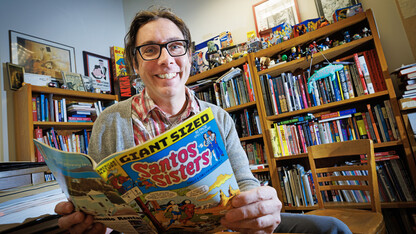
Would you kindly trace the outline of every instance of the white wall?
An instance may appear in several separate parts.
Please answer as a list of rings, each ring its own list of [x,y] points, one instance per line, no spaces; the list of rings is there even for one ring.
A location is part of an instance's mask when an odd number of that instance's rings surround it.
[[[30,0],[0,0],[0,63],[10,62],[9,51],[9,45],[8,30],[12,30],[35,36],[74,47],[77,73],[84,73],[82,53],[83,50],[109,57],[110,55],[109,50],[110,46],[123,46],[123,41],[125,33],[125,26],[122,0],[38,0],[34,1]],[[11,161],[15,159],[13,108],[12,91],[8,91],[8,87],[4,87],[3,65],[0,69],[1,82],[0,80],[0,150],[0,161]]]

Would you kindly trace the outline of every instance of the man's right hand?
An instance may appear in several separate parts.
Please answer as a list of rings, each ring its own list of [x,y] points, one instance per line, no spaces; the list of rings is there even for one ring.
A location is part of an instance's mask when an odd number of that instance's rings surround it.
[[[60,228],[68,230],[72,233],[85,233],[92,234],[101,233],[105,233],[106,229],[105,225],[101,223],[94,223],[94,219],[93,216],[84,214],[83,212],[74,212],[74,205],[70,202],[61,202],[56,205],[55,210],[56,213],[63,216],[58,220],[58,224]]]

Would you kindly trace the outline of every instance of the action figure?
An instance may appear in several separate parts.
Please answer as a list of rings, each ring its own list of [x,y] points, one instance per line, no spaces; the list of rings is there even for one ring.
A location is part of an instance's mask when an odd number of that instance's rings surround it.
[[[329,25],[329,21],[323,16],[322,15],[317,23],[317,28],[321,28],[325,26]]]

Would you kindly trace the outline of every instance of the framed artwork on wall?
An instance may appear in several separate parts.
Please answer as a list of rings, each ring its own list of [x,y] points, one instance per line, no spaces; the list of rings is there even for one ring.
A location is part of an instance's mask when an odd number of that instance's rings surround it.
[[[7,72],[9,80],[10,88],[12,90],[16,90],[23,86],[22,85],[24,81],[24,76],[25,70],[24,72],[24,67],[15,64],[9,63],[6,64],[7,68]]]
[[[333,13],[334,15],[335,10],[349,6],[355,5],[359,1],[355,0],[336,0],[338,1],[330,0],[315,0],[315,3],[319,17],[324,16],[329,22],[333,22]]]
[[[62,75],[64,82],[64,83],[67,88],[67,89],[77,91],[86,91],[83,82],[83,78],[82,80],[81,74],[76,73],[66,72],[62,71]]]
[[[84,67],[84,75],[92,78],[92,86],[95,92],[108,93],[112,93],[112,79],[111,62],[110,58],[99,55],[85,51],[83,51]]]
[[[54,78],[61,79],[61,71],[70,72],[76,72],[75,57],[75,48],[70,46],[33,36],[11,30],[9,30],[10,50],[10,57],[11,63],[24,67],[26,73],[38,74],[50,76]]]
[[[287,23],[293,26],[301,21],[297,4],[297,0],[265,0],[253,5],[253,12],[255,23],[256,28],[257,36],[259,36],[259,32],[263,31],[283,23]]]

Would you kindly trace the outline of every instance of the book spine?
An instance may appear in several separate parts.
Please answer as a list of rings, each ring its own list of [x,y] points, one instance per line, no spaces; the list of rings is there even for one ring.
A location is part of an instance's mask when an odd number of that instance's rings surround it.
[[[373,114],[373,111],[370,104],[367,104],[367,108],[370,118],[374,131],[377,141],[377,143],[381,143],[382,142],[380,136],[377,126],[376,121],[375,123],[375,118]]]
[[[364,55],[360,55],[359,57],[358,55],[358,60],[360,64],[360,67],[362,71],[365,81],[367,88],[369,94],[375,93],[374,85],[373,84],[371,79],[369,70],[368,65],[365,59]]]
[[[34,133],[35,139],[40,140],[38,141],[44,142],[43,137],[43,133],[42,128],[41,130],[38,126],[34,131]],[[45,161],[42,155],[39,150],[38,150],[36,146],[35,149],[35,153],[36,161],[39,162],[43,162]]]
[[[360,63],[359,59],[358,54],[355,53],[354,55],[354,59],[357,69],[358,73],[361,83],[364,95],[365,95],[369,94],[365,80],[365,79]]]
[[[354,98],[355,96],[354,92],[354,88],[352,78],[349,70],[349,66],[347,65],[345,66],[344,67],[344,74],[346,78],[347,83],[348,91],[349,98]]]
[[[46,118],[45,113],[45,98],[44,94],[41,94],[40,97],[40,104],[41,116],[40,120],[43,121],[45,121]]]
[[[32,100],[32,117],[33,121],[37,121],[37,108],[36,101],[36,97],[33,97]]]
[[[260,75],[259,78],[260,78],[260,82],[263,98],[265,107],[266,115],[269,116],[270,116],[272,111],[271,110],[271,101],[268,94],[268,84],[267,80],[268,80],[266,75]]]
[[[346,75],[344,71],[344,69],[343,69],[338,72],[339,74],[341,86],[341,88],[343,95],[343,99],[345,100],[350,99],[349,91],[348,82]]]
[[[374,107],[374,109],[381,134],[383,138],[383,141],[386,142],[390,141],[387,128],[386,123],[383,116],[381,109],[380,104],[376,104]]]
[[[277,113],[282,113],[282,110],[280,96],[280,90],[279,92],[277,77],[273,78],[271,78],[274,90],[274,95],[276,96],[274,96],[277,106]]]
[[[357,124],[358,132],[361,140],[362,139],[368,139],[368,135],[366,129],[362,114],[361,112],[354,114],[355,119]]]

